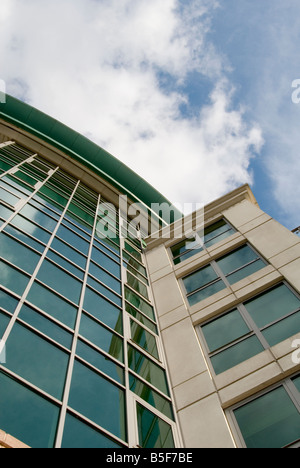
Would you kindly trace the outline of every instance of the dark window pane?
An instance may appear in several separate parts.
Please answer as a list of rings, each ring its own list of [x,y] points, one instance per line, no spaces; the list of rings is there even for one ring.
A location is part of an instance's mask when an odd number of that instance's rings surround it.
[[[0,200],[3,201],[13,207],[20,201],[20,198],[16,197],[16,196],[0,187]]]
[[[241,315],[237,309],[225,315],[202,327],[202,330],[210,352],[212,352],[238,339],[247,334],[250,330]]]
[[[87,255],[89,250],[89,243],[86,241],[81,237],[75,233],[63,226],[60,226],[57,233],[57,237],[59,237],[66,242],[77,249],[80,252],[84,255]]]
[[[123,362],[124,358],[123,353],[123,340],[118,336],[111,332],[100,324],[83,313],[82,315],[80,326],[80,334],[85,338],[103,350],[122,362]]]
[[[19,302],[18,300],[13,297],[2,290],[0,288],[0,308],[2,308],[6,310],[11,313],[15,313],[14,312]]]
[[[7,315],[1,312],[0,313],[0,339],[2,338],[7,327],[10,321],[10,317]],[[1,357],[1,353],[0,355]]]
[[[71,334],[53,322],[31,308],[25,305],[22,308],[18,316],[18,318],[22,320],[51,338],[67,348],[71,348],[73,337]]]
[[[242,267],[252,261],[258,258],[258,256],[247,244],[239,249],[229,254],[217,261],[218,265],[221,269],[224,274],[226,275],[236,270],[237,269]]]
[[[294,293],[285,285],[281,283],[281,285],[267,292],[252,300],[245,303],[245,307],[259,328],[261,328],[275,321],[296,310],[300,307],[300,301]]]
[[[119,281],[113,277],[108,273],[101,268],[100,268],[92,262],[91,261],[89,270],[89,274],[94,276],[95,278],[103,283],[121,295],[121,285],[120,281]]]
[[[55,250],[62,255],[82,268],[85,269],[87,261],[87,258],[76,251],[72,248],[68,246],[57,238],[55,238],[52,243],[51,245],[51,249]]]
[[[62,443],[62,448],[104,448],[108,449],[121,448],[122,446],[118,444],[111,439],[81,421],[77,418],[67,413],[64,429],[64,433]]]
[[[25,246],[16,241],[10,237],[2,233],[0,236],[0,256],[5,259],[22,269],[32,275],[40,259],[40,256]]]
[[[8,220],[13,213],[14,212],[10,209],[1,204],[0,205],[0,218],[4,219],[6,221]]]
[[[83,359],[121,384],[125,385],[124,369],[106,356],[80,340],[78,340],[76,350],[76,354]]]
[[[281,448],[299,439],[300,435],[300,414],[290,399],[284,388],[281,387],[259,398],[236,410],[234,412],[236,418],[245,441],[248,448]]]
[[[125,308],[126,306],[126,311],[131,315],[137,319],[140,323],[144,325],[148,328],[153,332],[157,334],[158,334],[157,326],[134,308],[128,304],[126,302]]]
[[[68,355],[48,342],[19,324],[15,324],[6,344],[6,354],[7,358],[6,367],[22,377],[60,400],[62,396],[68,362]]]
[[[174,448],[174,441],[171,426],[157,416],[141,405],[137,403],[137,417],[138,421],[139,441],[139,445],[143,448]]]
[[[10,234],[27,245],[27,246],[31,247],[41,253],[43,253],[45,249],[45,246],[33,239],[23,232],[22,232],[15,228],[10,225],[9,225],[5,228],[4,232],[6,232]]]
[[[300,393],[300,376],[298,376],[294,378],[293,381],[294,384]]]
[[[229,348],[210,358],[213,365],[216,374],[219,374],[237,365],[246,360],[247,360],[265,350],[262,345],[256,337],[257,336],[252,336],[237,344],[232,346]]]
[[[66,301],[55,294],[45,287],[36,282],[35,282],[31,288],[27,300],[31,303],[71,328],[74,328],[77,314],[77,309]]]
[[[85,272],[79,269],[74,265],[59,255],[55,253],[50,250],[49,252],[48,250],[47,258],[48,258],[72,274],[76,276],[81,280],[83,281],[85,274]]]
[[[92,251],[92,256],[91,258],[95,263],[108,271],[118,278],[120,279],[121,275],[121,272],[120,265],[111,259],[106,255],[99,250],[94,247]],[[119,258],[118,261],[119,262]]]
[[[217,279],[219,277],[210,265],[190,275],[183,280],[187,293],[190,293],[204,286]]]
[[[169,400],[166,399],[159,394],[150,387],[138,379],[129,374],[129,382],[130,390],[137,394],[140,397],[159,411],[167,416],[169,419],[174,420],[174,416],[173,412],[172,405]]]
[[[231,285],[253,274],[262,269],[266,266],[264,262],[260,259],[259,259],[254,262],[238,271],[232,274],[227,276],[228,281],[229,281]]]
[[[140,375],[140,376],[162,392],[169,396],[168,386],[165,371],[155,363],[139,352],[132,346],[128,345],[128,361],[130,369]]]
[[[50,287],[61,294],[68,299],[77,304],[79,303],[80,295],[81,295],[82,283],[59,268],[50,262],[45,259],[38,273],[37,278]]]
[[[122,334],[123,332],[122,315],[122,311],[104,298],[98,294],[87,287],[86,289],[83,308],[88,312],[111,328],[118,332]]]
[[[21,273],[17,270],[4,262],[0,259],[0,284],[21,296],[24,292],[28,284],[30,278]]]
[[[126,420],[125,393],[115,385],[77,361],[75,360],[69,399],[69,405],[89,419],[123,440],[126,440]]]
[[[149,300],[148,292],[147,287],[145,284],[140,281],[134,276],[127,271],[127,282],[129,286],[130,286],[136,291],[148,300]]]
[[[1,400],[6,403],[1,405],[0,418],[0,425],[1,429],[33,448],[53,448],[58,420],[59,410],[56,406],[17,382],[0,371],[0,388]]]
[[[289,338],[299,332],[300,332],[300,312],[299,312],[285,319],[262,331],[263,334],[271,347]]]
[[[151,319],[155,321],[155,317],[154,312],[152,306],[145,301],[131,290],[125,287],[125,297],[128,302],[132,305],[140,310]]]
[[[226,287],[223,281],[221,280],[218,281],[214,283],[189,296],[188,299],[190,306],[192,306],[201,301],[217,293],[222,290]]]
[[[140,346],[146,351],[157,359],[159,359],[159,356],[155,336],[150,333],[147,331],[142,327],[132,320],[131,321],[131,336],[133,341]]]

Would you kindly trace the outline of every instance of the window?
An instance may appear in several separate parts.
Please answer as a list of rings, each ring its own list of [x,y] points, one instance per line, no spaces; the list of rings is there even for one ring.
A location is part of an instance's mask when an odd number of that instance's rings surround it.
[[[159,356],[155,336],[153,335],[142,327],[139,324],[132,320],[130,320],[132,340],[142,348],[150,354],[157,359],[159,359]]]
[[[242,304],[233,310],[201,326],[201,332],[204,338],[212,365],[216,374],[221,373],[292,336],[300,331],[300,299],[286,284],[282,283],[277,286]]]
[[[137,406],[138,434],[139,432],[139,446],[143,448],[174,448],[174,441],[172,431],[172,427],[166,422],[138,403]]]
[[[199,302],[229,286],[265,267],[267,265],[249,245],[244,246],[211,263],[211,264],[187,276],[183,280],[190,306],[192,306]]]
[[[281,448],[297,444],[299,446],[300,438],[300,396],[298,384],[299,380],[299,376],[292,380],[288,379],[280,386],[272,390],[233,410],[232,414],[238,427],[239,434],[247,448]]]
[[[185,239],[174,246],[171,249],[175,265],[179,264],[192,256],[196,254],[204,248],[202,247],[208,248],[213,245],[228,237],[236,232],[229,224],[223,219],[205,228],[203,232],[198,233],[198,238],[195,236],[188,239]]]

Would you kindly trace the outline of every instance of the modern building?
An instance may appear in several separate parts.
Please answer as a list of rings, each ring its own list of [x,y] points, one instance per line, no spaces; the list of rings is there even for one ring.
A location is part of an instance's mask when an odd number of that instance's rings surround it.
[[[0,447],[67,448],[188,448],[297,447],[300,442],[300,239],[261,210],[247,184],[185,218],[162,195],[118,160],[79,134],[26,104],[8,96],[0,107]]]

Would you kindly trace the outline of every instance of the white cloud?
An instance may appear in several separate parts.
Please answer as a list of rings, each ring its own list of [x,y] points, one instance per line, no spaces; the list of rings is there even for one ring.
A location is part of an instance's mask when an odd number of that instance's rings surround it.
[[[1,77],[7,81],[8,91],[21,98],[89,137],[131,167],[165,195],[176,202],[208,202],[240,184],[251,181],[250,160],[261,149],[262,139],[260,128],[247,124],[242,109],[232,109],[232,87],[226,82],[226,64],[208,40],[211,14],[218,5],[216,1],[198,0],[179,2],[175,0],[64,0],[5,0],[5,16],[0,16],[1,27],[0,32]],[[194,70],[212,80],[214,90],[211,95],[209,104],[190,119],[180,114],[180,106],[189,99],[180,86]],[[177,85],[167,92],[160,87],[158,71],[169,74]]]

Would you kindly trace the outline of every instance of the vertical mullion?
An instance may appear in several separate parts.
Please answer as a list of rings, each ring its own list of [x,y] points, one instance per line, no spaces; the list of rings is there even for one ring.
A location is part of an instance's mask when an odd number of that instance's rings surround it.
[[[56,437],[55,448],[60,448],[62,443],[65,421],[70,391],[75,358],[78,338],[85,294],[88,277],[89,267],[91,259],[92,252],[95,233],[96,229],[97,221],[98,206],[100,201],[100,195],[98,196],[98,202],[95,214],[94,224],[91,239],[88,255],[85,272],[79,304],[76,322],[74,331],[73,340],[69,362],[63,396],[62,404]],[[79,182],[76,188],[77,189]]]

